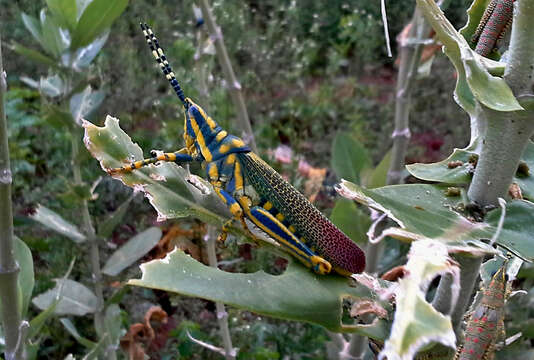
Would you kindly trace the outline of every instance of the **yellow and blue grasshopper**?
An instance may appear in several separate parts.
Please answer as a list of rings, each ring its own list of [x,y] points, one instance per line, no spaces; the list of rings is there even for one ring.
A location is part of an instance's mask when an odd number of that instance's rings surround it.
[[[253,152],[240,138],[227,133],[193,101],[185,96],[152,30],[145,24],[140,24],[146,40],[162,70],[184,107],[185,111],[184,133],[185,147],[175,152],[156,154],[151,158],[134,162],[119,168],[108,169],[108,173],[113,174],[129,172],[147,165],[162,162],[175,162],[179,164],[197,161],[205,163],[208,179],[217,195],[228,207],[233,216],[223,227],[220,239],[225,241],[228,228],[232,221],[238,220],[252,238],[256,238],[248,228],[245,217],[276,242],[286,251],[319,274],[328,274],[332,269],[343,275],[362,272],[365,267],[365,255],[359,247],[331,222],[300,193],[279,174]],[[249,184],[259,196],[260,200],[253,203],[253,197],[245,189]]]

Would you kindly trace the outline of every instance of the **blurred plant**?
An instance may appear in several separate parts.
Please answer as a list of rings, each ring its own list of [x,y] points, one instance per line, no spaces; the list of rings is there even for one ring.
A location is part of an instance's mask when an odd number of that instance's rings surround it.
[[[25,83],[39,91],[43,101],[41,111],[45,122],[59,132],[64,132],[70,140],[71,153],[70,157],[73,181],[66,180],[64,185],[68,190],[62,197],[63,201],[78,209],[81,230],[58,214],[44,206],[38,206],[30,218],[72,240],[77,246],[88,243],[94,292],[80,283],[66,278],[57,280],[54,288],[34,298],[33,303],[45,312],[38,316],[39,321],[37,325],[30,324],[31,338],[38,334],[38,329],[46,319],[53,315],[82,316],[93,313],[97,343],[81,336],[72,321],[65,317],[60,320],[66,330],[86,349],[88,358],[95,357],[116,358],[116,350],[121,333],[120,310],[116,302],[120,300],[120,296],[105,303],[102,273],[114,277],[144,255],[157,243],[161,236],[159,228],[150,228],[132,238],[112,254],[102,269],[100,264],[99,245],[102,239],[108,238],[127,212],[131,196],[95,229],[89,210],[89,202],[98,198],[94,191],[98,181],[89,186],[82,177],[82,133],[80,127],[85,118],[90,117],[99,107],[105,96],[105,91],[96,89],[103,86],[96,76],[98,69],[93,62],[108,38],[110,26],[127,6],[128,0],[110,1],[102,0],[84,1],[78,0],[60,1],[48,0],[48,9],[42,9],[38,19],[22,12],[22,18],[24,25],[41,47],[44,53],[13,42],[12,49],[24,57],[48,66],[49,70],[48,76],[39,79],[21,78]],[[13,135],[17,135],[20,128],[36,120],[32,117],[21,117],[22,121],[11,127]],[[32,339],[32,347],[35,357],[39,342]],[[17,107],[17,101],[13,100],[13,105]]]

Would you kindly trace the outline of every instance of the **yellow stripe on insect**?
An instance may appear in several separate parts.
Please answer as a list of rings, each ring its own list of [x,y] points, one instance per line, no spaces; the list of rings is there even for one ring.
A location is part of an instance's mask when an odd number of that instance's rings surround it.
[[[263,206],[264,209],[268,211],[272,209],[273,205],[271,202],[267,201]]]
[[[227,132],[224,130],[221,131],[217,134],[215,139],[217,139],[215,140],[219,142],[221,141],[227,136]]]
[[[229,209],[231,213],[235,216],[240,216],[242,214],[242,210],[238,203],[233,203],[230,207]]]
[[[291,224],[288,228],[288,230],[292,232],[293,233],[295,233],[296,230],[294,226],[292,225]]]
[[[233,139],[232,141],[232,145],[234,145],[236,147],[243,147],[245,145],[243,141],[239,139]]]
[[[282,213],[278,213],[276,216],[277,219],[282,222],[285,218],[285,217]]]
[[[158,49],[157,49],[160,56],[163,56],[164,55],[163,51],[159,46]]]
[[[218,170],[217,166],[213,164],[214,165],[210,166],[208,173],[211,180],[217,180],[219,177]]]
[[[229,155],[228,155],[226,160],[226,164],[230,165],[234,164],[236,159],[236,155],[235,154],[231,154]]]
[[[219,153],[224,154],[228,152],[230,150],[230,146],[226,144],[222,144],[219,148]]]
[[[239,190],[243,189],[244,185],[244,183],[241,169],[241,165],[239,162],[235,162],[234,174],[235,180],[235,190]]]
[[[157,59],[159,59],[159,56],[156,50],[153,50],[152,52],[153,56]]]
[[[210,151],[207,147],[202,133],[198,125],[193,115],[193,117],[190,118],[190,122],[194,132],[196,134],[197,142],[201,149],[201,152],[205,159],[205,161],[210,162],[212,161],[212,155]],[[198,107],[196,107],[200,110],[202,108]],[[201,111],[201,114],[203,114],[203,111]]]
[[[211,117],[207,117],[206,120],[211,130],[214,130],[217,125],[213,119]]]

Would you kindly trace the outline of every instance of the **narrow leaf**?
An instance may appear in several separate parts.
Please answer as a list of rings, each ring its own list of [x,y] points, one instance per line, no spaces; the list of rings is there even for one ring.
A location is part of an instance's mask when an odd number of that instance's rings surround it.
[[[110,214],[106,220],[99,225],[98,230],[98,236],[102,238],[108,238],[112,233],[115,228],[121,223],[129,208],[130,203],[134,196],[130,196],[127,200],[122,203],[114,212]]]
[[[36,50],[31,49],[23,46],[15,42],[12,43],[12,48],[15,52],[24,57],[33,61],[38,62],[45,65],[53,68],[57,68],[57,64],[55,60],[51,58]]]
[[[88,348],[93,348],[96,344],[95,342],[88,340],[90,339],[85,338],[80,335],[72,321],[68,318],[61,318],[60,321],[67,331],[70,334],[75,338],[77,342]]]
[[[102,270],[103,273],[112,276],[116,276],[123,270],[141,258],[156,245],[161,238],[162,233],[160,228],[152,227],[135,236],[114,252],[110,257]]]
[[[80,232],[76,226],[70,223],[63,219],[60,215],[45,207],[39,204],[31,218],[36,221],[40,223],[48,228],[57,232],[69,238],[77,243],[81,243],[85,241],[86,237]]]

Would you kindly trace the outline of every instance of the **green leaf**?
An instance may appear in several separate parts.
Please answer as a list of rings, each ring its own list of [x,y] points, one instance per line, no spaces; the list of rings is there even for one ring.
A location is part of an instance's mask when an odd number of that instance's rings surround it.
[[[98,233],[97,231],[98,236],[104,239],[110,237],[112,233],[115,228],[121,223],[129,208],[130,203],[134,196],[130,196],[127,200],[122,203],[114,212],[109,215],[107,219],[98,226]]]
[[[116,276],[123,270],[141,258],[156,245],[161,238],[162,233],[160,229],[156,227],[152,227],[134,236],[118,249],[110,256],[102,270],[103,273],[112,276]]]
[[[228,211],[212,190],[211,185],[204,180],[189,173],[183,168],[173,163],[163,163],[157,166],[148,166],[131,173],[118,174],[114,176],[120,180],[126,185],[142,191],[149,197],[151,203],[157,210],[160,219],[194,216],[206,222],[216,225],[222,225],[230,215]],[[98,127],[88,122],[83,123],[85,130],[85,145],[93,156],[99,160],[103,169],[119,167],[134,161],[143,159],[143,153],[140,147],[132,142],[131,138],[120,129],[117,119],[107,116],[104,127]]]
[[[73,119],[71,113],[63,109],[58,106],[49,104],[43,109],[45,110],[44,119],[48,124],[60,130],[65,130],[65,128],[70,129],[74,129],[75,125],[74,119]]]
[[[42,36],[44,49],[46,50],[55,57],[58,58],[60,57],[64,50],[68,48],[70,44],[70,38],[69,34],[64,31],[66,30],[60,30],[60,28],[53,17],[46,14],[47,13],[42,13],[41,16]]]
[[[69,64],[76,71],[81,72],[90,65],[93,60],[100,51],[106,42],[108,38],[109,34],[109,30],[102,35],[96,39],[88,45],[84,47],[78,48],[73,56],[72,63]],[[66,67],[69,63],[70,59],[66,58],[64,64]]]
[[[37,42],[44,48],[45,48],[44,43],[42,32],[41,25],[37,19],[21,11],[21,15],[23,23],[26,28],[32,35]]]
[[[15,236],[14,251],[15,258],[20,269],[19,275],[17,280],[19,292],[21,295],[21,314],[23,318],[25,317],[31,298],[34,286],[34,271],[33,260],[31,252],[27,245],[23,241],[16,237]]]
[[[421,347],[432,342],[437,342],[452,348],[456,348],[456,339],[449,316],[445,316],[436,310],[425,299],[426,293],[432,280],[437,277],[447,273],[452,274],[454,285],[450,287],[457,290],[451,296],[453,300],[457,298],[460,286],[459,269],[455,263],[448,255],[448,250],[446,246],[436,241],[430,240],[413,241],[409,255],[409,259],[406,265],[407,275],[398,281],[398,285],[395,289],[396,307],[395,315],[389,339],[385,343],[381,355],[388,358],[411,359]]]
[[[80,232],[76,226],[68,222],[64,219],[58,214],[51,210],[39,204],[34,214],[29,216],[34,220],[40,223],[46,227],[63,235],[71,239],[76,243],[82,243],[86,241],[86,237]]]
[[[470,158],[478,155],[473,146],[463,149],[455,149],[453,153],[446,159],[437,163],[427,164],[412,164],[405,166],[413,176],[426,181],[432,181],[453,184],[470,184],[472,177],[473,165],[469,163]],[[529,141],[527,146],[521,158],[530,169],[529,174],[516,174],[513,181],[518,184],[525,199],[534,200],[534,143]],[[461,161],[463,165],[450,169],[447,164],[454,161]]]
[[[360,179],[360,172],[370,164],[370,159],[365,148],[356,140],[352,137],[344,133],[338,133],[335,138],[332,147],[332,156],[331,165],[338,177],[352,182],[359,183]]]
[[[58,74],[44,78],[40,78],[39,90],[44,94],[50,97],[54,98],[64,94],[67,90],[66,85]]]
[[[100,105],[105,97],[105,93],[102,91],[92,91],[91,87],[88,86],[81,92],[73,95],[70,100],[70,111],[73,118],[78,125],[82,125],[82,120],[90,116]]]
[[[54,16],[56,20],[60,26],[66,28],[71,32],[75,29],[77,23],[76,14],[76,0],[46,0],[48,8]]]
[[[59,298],[59,302],[55,308],[54,313],[60,315],[69,315],[82,316],[89,313],[94,313],[97,309],[98,300],[94,294],[90,289],[78,282],[67,279],[55,279],[56,285],[53,289],[49,290],[33,299],[33,304],[42,310],[47,308]]]
[[[480,60],[480,56],[473,51],[467,42],[453,27],[433,0],[417,0],[417,4],[421,8],[426,19],[433,27],[444,46],[444,51],[454,65],[458,73],[457,82],[455,92],[455,98],[461,107],[472,116],[476,115],[475,99],[482,104],[497,111],[510,111],[523,110],[505,81],[501,78],[492,76]]]
[[[53,316],[57,305],[59,302],[59,300],[55,300],[43,311],[41,312],[30,321],[30,330],[28,335],[28,339],[32,339],[38,335],[39,335],[42,328],[47,320]]]
[[[75,338],[77,342],[86,347],[91,349],[92,348],[96,345],[96,343],[88,339],[81,336],[77,330],[75,326],[69,318],[61,318],[60,321],[67,331],[70,334]]]
[[[162,260],[155,260],[141,265],[142,279],[129,280],[129,284],[168,291],[225,303],[233,306],[260,314],[285,319],[309,322],[321,325],[332,331],[356,332],[377,339],[383,339],[387,332],[387,324],[381,320],[371,325],[341,325],[342,298],[347,296],[357,299],[365,299],[375,301],[368,289],[358,283],[351,287],[348,279],[334,275],[323,276],[317,275],[302,266],[294,266],[292,259],[285,273],[277,276],[268,274],[261,271],[249,274],[224,272],[216,268],[203,265],[181,251],[175,250]]]
[[[365,245],[367,242],[367,237],[366,233],[371,223],[369,216],[360,210],[353,201],[346,199],[338,199],[330,217],[331,221],[348,236],[355,242],[360,245]]]
[[[392,151],[390,149],[384,156],[380,162],[372,172],[369,180],[364,184],[368,188],[375,188],[385,186],[387,181],[387,174],[390,166],[391,160],[391,155]]]
[[[371,190],[364,189],[354,184],[343,182],[338,189],[341,195],[383,212],[399,224],[401,228],[424,237],[437,240],[447,244],[453,252],[472,252],[480,255],[485,253],[489,254],[493,253],[492,247],[481,242],[480,239],[491,239],[497,228],[501,210],[497,209],[488,213],[484,222],[475,222],[467,219],[455,210],[460,201],[457,197],[449,197],[445,196],[444,188],[434,185],[420,184],[388,186]],[[534,204],[527,201],[513,201],[506,204],[507,212],[503,228],[496,242],[518,256],[529,261],[534,261],[534,249],[528,239],[534,228]],[[416,237],[402,237],[400,233],[395,235],[402,240],[413,239]]]
[[[79,20],[73,35],[71,49],[74,50],[87,45],[94,41],[97,37],[110,27],[114,21],[124,10],[128,4],[128,0],[117,0],[113,1],[105,0],[93,0],[85,9]]]
[[[31,60],[45,65],[49,67],[56,68],[57,64],[55,60],[47,56],[40,52],[23,46],[13,41],[12,46],[13,51],[26,58]]]

